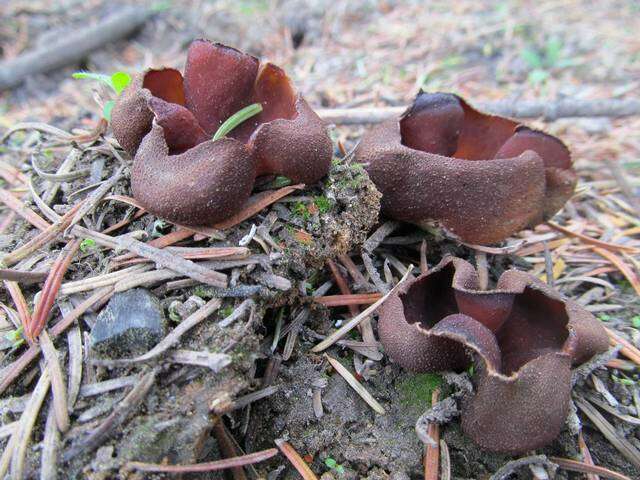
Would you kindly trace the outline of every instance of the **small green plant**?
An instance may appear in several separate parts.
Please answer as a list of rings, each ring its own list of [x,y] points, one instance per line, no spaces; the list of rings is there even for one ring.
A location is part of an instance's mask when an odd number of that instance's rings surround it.
[[[176,311],[175,307],[170,306],[168,310],[170,320],[176,323],[177,323],[181,322],[182,318],[178,312]]]
[[[90,238],[85,238],[87,239],[83,239],[80,245],[80,248],[81,252],[86,253],[90,250],[94,249],[96,246],[96,241]]]
[[[330,457],[327,457],[324,462],[327,467],[331,470],[334,471],[340,476],[344,475],[345,471],[343,466],[340,464],[338,464],[336,460]]]
[[[124,72],[118,71],[111,75],[89,72],[76,72],[71,75],[75,79],[86,79],[100,82],[110,87],[117,96],[131,83],[131,76]],[[108,100],[103,107],[103,116],[107,121],[111,121],[111,112],[115,104],[115,100]]]
[[[611,316],[603,313],[604,314],[599,314],[598,317],[601,321],[606,322],[610,321],[611,320]]]
[[[21,326],[9,332],[4,336],[5,339],[12,343],[12,348],[16,348],[22,345],[25,341],[23,333],[23,327]]]
[[[559,39],[554,37],[547,40],[543,48],[532,46],[527,47],[521,52],[521,56],[530,69],[528,77],[528,82],[534,85],[544,83],[551,75],[550,70],[556,68],[562,68],[577,64],[574,59],[562,58],[563,48],[563,44]]]
[[[640,329],[640,315],[636,315],[630,319],[633,327],[639,329]]]
[[[220,126],[213,136],[213,141],[219,140],[219,139],[224,137],[231,131],[239,125],[250,118],[262,112],[263,108],[260,103],[254,103],[240,110],[231,116],[224,122]]]
[[[229,316],[233,313],[234,309],[234,307],[232,306],[228,306],[222,308],[218,311],[220,318],[225,318]]]
[[[203,299],[209,299],[213,297],[213,294],[210,289],[201,285],[200,286],[196,286],[193,290],[193,295],[197,296]]]

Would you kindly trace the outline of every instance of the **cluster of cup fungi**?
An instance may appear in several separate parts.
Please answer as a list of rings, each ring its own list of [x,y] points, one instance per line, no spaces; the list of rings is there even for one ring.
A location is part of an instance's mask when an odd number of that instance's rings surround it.
[[[236,214],[248,199],[259,176],[278,174],[311,185],[328,173],[334,148],[323,122],[293,86],[283,69],[221,44],[196,39],[189,48],[184,74],[169,68],[148,70],[136,77],[118,99],[112,113],[113,132],[120,144],[134,158],[131,178],[133,195],[147,210],[163,218],[185,225],[210,225]],[[418,372],[459,371],[473,365],[473,391],[462,400],[462,430],[481,447],[493,451],[517,453],[545,446],[558,435],[570,409],[571,370],[608,348],[606,331],[588,311],[559,295],[532,275],[516,270],[505,271],[493,289],[481,290],[476,270],[463,259],[445,258],[435,269],[403,283],[379,310],[379,337],[389,357],[407,370]],[[523,229],[533,227],[556,213],[572,195],[577,179],[569,150],[558,138],[502,117],[483,114],[454,94],[420,92],[404,114],[366,131],[354,154],[382,194],[381,213],[386,217],[423,226],[434,222],[465,243],[486,244],[498,242]]]

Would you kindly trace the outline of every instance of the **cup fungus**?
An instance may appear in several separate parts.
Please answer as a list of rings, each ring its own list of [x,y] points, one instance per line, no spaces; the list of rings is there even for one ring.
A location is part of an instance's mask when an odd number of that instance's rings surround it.
[[[559,139],[506,118],[480,113],[454,94],[420,92],[412,104],[399,118],[382,123],[365,134],[355,153],[357,160],[365,164],[371,178],[383,195],[382,210],[388,217],[422,226],[434,220],[463,241],[479,244],[498,242],[526,227],[531,227],[554,215],[572,195],[576,182],[569,150]]]
[[[473,375],[474,391],[465,396],[462,403],[462,428],[468,436],[485,449],[498,452],[519,453],[545,446],[558,435],[569,411],[571,388],[571,368],[608,349],[608,337],[598,320],[577,304],[560,296],[536,278],[524,272],[509,270],[500,277],[495,290],[480,291],[477,273],[468,262],[455,258],[446,258],[431,271],[405,283],[380,307],[379,336],[387,354],[405,369],[418,372],[466,369],[472,361],[475,366]]]
[[[332,154],[332,145],[323,122],[296,91],[283,70],[270,63],[262,64],[254,57],[229,47],[197,39],[189,46],[184,75],[172,68],[151,69],[135,77],[127,89],[121,94],[112,111],[112,127],[115,136],[123,148],[134,157],[131,179],[134,197],[152,213],[176,222],[191,225],[216,223],[236,213],[250,195],[256,176],[268,174],[284,175],[294,182],[315,183],[328,172]],[[213,139],[216,132],[226,134],[225,138]]]

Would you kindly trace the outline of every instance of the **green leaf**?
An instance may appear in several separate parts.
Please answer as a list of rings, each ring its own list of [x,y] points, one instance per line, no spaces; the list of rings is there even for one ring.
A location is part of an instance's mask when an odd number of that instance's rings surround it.
[[[229,132],[248,119],[262,112],[263,108],[260,103],[254,103],[240,110],[227,119],[218,129],[213,136],[213,141],[215,141],[226,136]]]
[[[97,81],[102,83],[106,85],[115,90],[112,80],[111,76],[103,74],[90,72],[76,72],[71,75],[75,79],[87,79]]]
[[[537,50],[531,47],[527,47],[521,52],[521,56],[523,60],[527,63],[530,68],[534,69],[538,69],[543,67],[543,60]]]
[[[536,85],[540,84],[544,82],[549,78],[550,74],[546,70],[540,69],[535,69],[530,72],[528,76],[528,80],[532,85]]]
[[[602,321],[607,322],[611,320],[611,316],[607,314],[601,314],[597,317]]]
[[[548,66],[555,66],[559,59],[561,54],[562,48],[562,42],[557,38],[552,38],[547,41],[545,49],[545,60]]]
[[[72,74],[72,77],[76,79],[85,79],[97,81],[106,85],[113,90],[116,94],[120,94],[124,88],[125,88],[131,83],[131,76],[124,72],[118,71],[111,75],[89,72],[76,72]]]
[[[86,253],[89,249],[93,249],[96,245],[96,241],[90,238],[86,238],[81,242],[80,246],[80,250],[84,253]]]
[[[103,116],[106,120],[110,122],[111,120],[111,113],[113,108],[115,104],[115,100],[110,100],[106,102],[105,103],[103,107]]]
[[[632,317],[631,322],[634,328],[640,329],[640,315],[635,315],[637,316]]]
[[[130,75],[122,71],[118,71],[111,75],[111,83],[113,88],[118,95],[130,84],[132,79]]]
[[[324,463],[328,468],[332,469],[336,468],[337,464],[336,460],[330,457],[329,457],[327,458],[326,458]]]

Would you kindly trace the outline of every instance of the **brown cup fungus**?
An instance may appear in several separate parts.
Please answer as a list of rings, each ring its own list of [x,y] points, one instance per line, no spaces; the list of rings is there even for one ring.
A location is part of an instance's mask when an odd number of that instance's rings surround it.
[[[431,271],[405,283],[380,307],[379,336],[387,354],[405,369],[416,372],[432,372],[463,369],[475,365],[473,376],[474,391],[463,398],[461,415],[463,431],[477,444],[488,450],[515,454],[545,446],[558,435],[569,412],[571,389],[571,368],[608,349],[608,339],[604,329],[595,317],[576,303],[566,300],[530,274],[514,270],[505,271],[494,290],[480,290],[477,272],[468,262],[457,258],[446,258]]]
[[[131,179],[134,197],[151,212],[172,221],[189,225],[210,225],[229,217],[241,209],[251,192],[257,176],[269,174],[283,175],[298,183],[315,183],[328,172],[332,155],[332,144],[323,122],[296,91],[284,71],[271,63],[262,64],[254,57],[229,47],[197,39],[190,45],[183,77],[179,71],[169,68],[147,71],[135,77],[118,99],[112,111],[112,125],[115,136],[123,148],[134,157]],[[214,141],[212,137],[228,118],[252,104],[260,104],[261,112],[241,123],[223,138]]]
[[[423,226],[435,221],[463,241],[478,244],[498,242],[525,228],[533,226],[554,215],[572,195],[577,180],[569,150],[559,139],[543,132],[531,129],[507,118],[480,113],[454,94],[420,92],[410,107],[400,117],[378,125],[364,135],[355,153],[357,161],[365,164],[370,177],[382,194],[382,211],[389,217]]]

